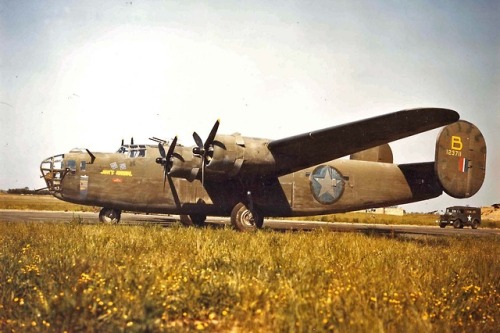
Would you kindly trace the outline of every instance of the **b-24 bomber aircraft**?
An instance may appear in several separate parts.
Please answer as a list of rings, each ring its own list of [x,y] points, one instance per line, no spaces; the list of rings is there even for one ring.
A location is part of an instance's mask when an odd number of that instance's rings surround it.
[[[415,202],[437,197],[444,192],[455,198],[466,198],[476,194],[484,181],[486,165],[486,144],[483,136],[476,126],[459,118],[459,114],[453,110],[438,108],[420,108],[405,110],[276,140],[244,137],[238,133],[227,135],[218,134],[219,121],[216,122],[205,141],[194,131],[193,136],[195,144],[192,148],[177,144],[177,136],[170,143],[153,137],[158,145],[122,144],[116,153],[99,153],[84,149],[77,149],[45,159],[41,164],[41,171],[48,188],[55,197],[73,203],[103,207],[98,216],[102,222],[118,223],[123,210],[137,212],[179,214],[182,224],[200,226],[204,224],[207,216],[229,216],[235,229],[247,231],[263,227],[264,217],[286,217],[320,215]],[[435,145],[435,161],[421,163],[395,164],[389,142],[443,126]]]

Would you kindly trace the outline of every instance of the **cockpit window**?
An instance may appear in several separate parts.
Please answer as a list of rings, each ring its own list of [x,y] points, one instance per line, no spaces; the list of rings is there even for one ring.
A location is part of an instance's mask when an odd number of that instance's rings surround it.
[[[76,170],[76,161],[74,160],[67,160],[66,165],[67,163],[67,167],[70,171],[75,172]]]
[[[132,158],[143,157],[147,156],[146,155],[146,146],[144,145],[123,145],[125,146],[121,146],[116,153],[120,153]]]

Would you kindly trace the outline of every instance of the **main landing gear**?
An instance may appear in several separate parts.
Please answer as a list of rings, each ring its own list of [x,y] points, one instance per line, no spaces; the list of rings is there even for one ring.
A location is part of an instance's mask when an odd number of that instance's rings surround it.
[[[231,213],[231,224],[233,228],[239,231],[245,232],[252,231],[262,228],[264,219],[257,209],[249,207],[251,206],[246,204],[239,202],[241,203],[236,204]],[[180,219],[181,223],[185,226],[190,226],[201,227],[205,226],[206,215],[194,214],[189,215],[180,215]]]
[[[103,207],[105,208],[102,208],[99,214],[99,218],[100,222],[110,224],[116,224],[120,221],[121,215],[121,210],[120,210],[109,208]]]
[[[198,215],[192,214],[194,215],[180,215],[180,219],[181,223],[185,226],[192,226],[201,227],[205,226],[206,215]]]
[[[236,230],[245,232],[248,231],[253,231],[262,228],[264,219],[257,209],[253,208],[246,204],[239,202],[233,209],[231,213],[231,224]]]

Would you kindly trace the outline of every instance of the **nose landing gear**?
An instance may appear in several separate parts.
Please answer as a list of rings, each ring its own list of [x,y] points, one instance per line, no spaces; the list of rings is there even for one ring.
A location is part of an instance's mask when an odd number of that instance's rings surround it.
[[[99,218],[100,222],[110,224],[115,224],[119,223],[121,216],[121,210],[120,210],[109,208],[103,207],[105,208],[102,208],[99,214]]]

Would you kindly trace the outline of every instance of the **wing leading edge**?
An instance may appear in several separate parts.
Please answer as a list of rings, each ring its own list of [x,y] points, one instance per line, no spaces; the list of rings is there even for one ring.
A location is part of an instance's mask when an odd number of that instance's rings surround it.
[[[363,150],[374,147],[423,132],[459,121],[459,114],[455,111],[449,109],[435,108],[419,108],[400,111],[388,114],[323,129],[294,136],[269,142],[268,147],[274,157],[276,164],[276,175],[283,175],[348,155]]]

